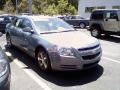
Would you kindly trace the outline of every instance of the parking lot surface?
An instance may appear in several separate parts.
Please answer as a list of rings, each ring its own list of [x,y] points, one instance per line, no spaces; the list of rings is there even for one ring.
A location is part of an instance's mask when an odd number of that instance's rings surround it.
[[[116,36],[104,37],[100,38],[99,40],[101,44],[103,52],[102,59],[97,67],[94,68],[89,70],[84,71],[58,72],[59,71],[51,72],[47,73],[41,72],[35,60],[31,58],[27,55],[16,48],[8,49],[6,47],[5,35],[4,34],[1,38],[0,36],[0,44],[10,59],[11,71],[11,85],[10,90],[67,90],[65,89],[72,90],[120,90],[120,67],[120,37]],[[87,30],[83,29],[79,30],[87,35],[91,35],[90,34]]]

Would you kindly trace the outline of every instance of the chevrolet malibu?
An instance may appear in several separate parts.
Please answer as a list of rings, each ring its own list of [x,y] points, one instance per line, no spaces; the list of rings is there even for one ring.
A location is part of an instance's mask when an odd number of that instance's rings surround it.
[[[41,70],[45,71],[52,70],[75,70],[88,69],[97,65],[101,58],[101,48],[100,44],[98,40],[92,37],[86,35],[76,30],[62,20],[58,18],[46,16],[20,16],[11,24],[6,28],[6,35],[7,45],[8,47],[15,46],[28,54],[37,60]]]

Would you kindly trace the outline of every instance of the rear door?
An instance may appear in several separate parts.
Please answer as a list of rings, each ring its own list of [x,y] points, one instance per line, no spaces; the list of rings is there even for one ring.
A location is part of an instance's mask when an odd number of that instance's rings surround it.
[[[106,17],[104,21],[104,25],[106,25],[104,27],[106,31],[117,32],[119,31],[119,25],[118,16],[116,12],[117,11],[107,11],[105,17]]]

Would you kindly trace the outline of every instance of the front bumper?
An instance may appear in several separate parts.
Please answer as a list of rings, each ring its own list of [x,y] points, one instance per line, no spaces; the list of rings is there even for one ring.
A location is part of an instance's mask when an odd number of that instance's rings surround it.
[[[53,70],[68,70],[66,71],[73,70],[79,70],[88,69],[93,67],[96,66],[99,61],[100,61],[102,53],[101,48],[100,46],[96,48],[91,50],[86,50],[83,52],[82,50],[82,53],[77,50],[74,49],[75,57],[73,56],[61,56],[56,53],[51,53],[50,56],[51,66]]]

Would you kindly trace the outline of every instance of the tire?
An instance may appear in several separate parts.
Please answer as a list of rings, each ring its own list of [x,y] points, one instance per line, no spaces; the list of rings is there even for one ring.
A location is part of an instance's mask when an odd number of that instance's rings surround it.
[[[44,49],[39,49],[37,53],[36,60],[37,58],[38,64],[41,70],[46,72],[47,70],[47,72],[51,70],[51,65],[50,60],[48,55]]]
[[[90,30],[91,32],[91,36],[96,37],[97,38],[101,36],[101,30],[96,27],[95,27]]]
[[[86,27],[85,23],[81,22],[79,25],[80,28],[83,29]]]
[[[7,47],[10,48],[13,46],[12,44],[10,35],[6,35]]]

